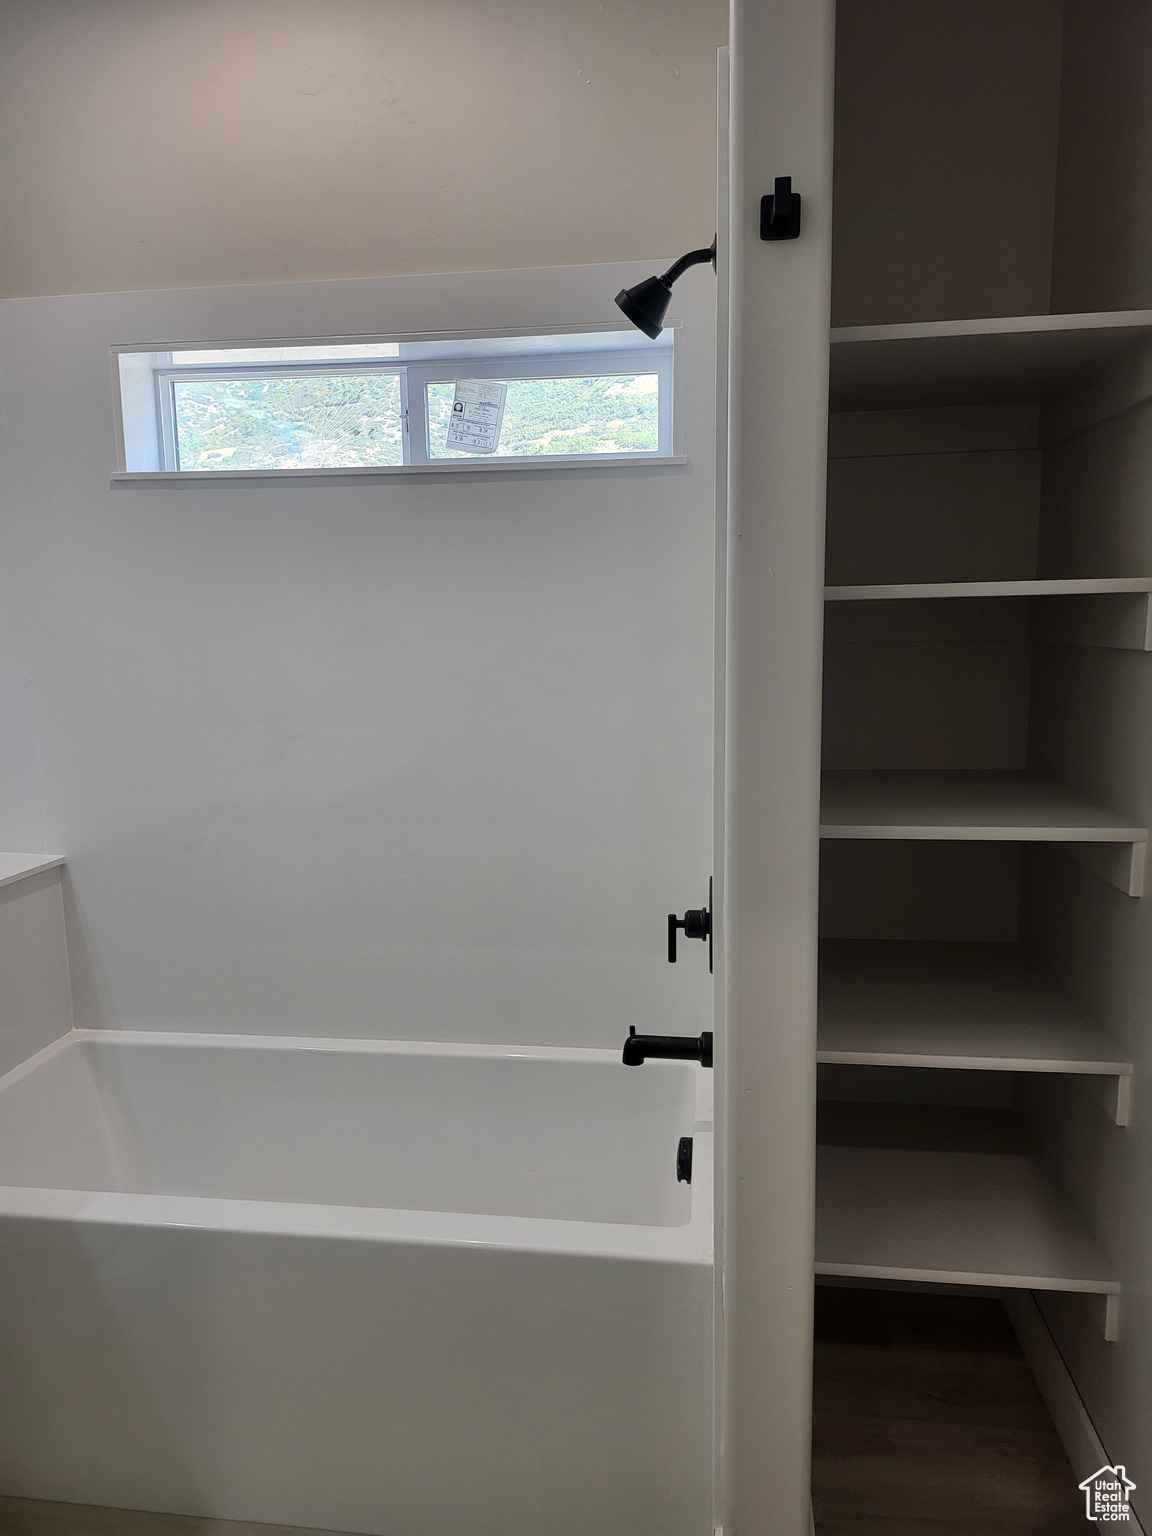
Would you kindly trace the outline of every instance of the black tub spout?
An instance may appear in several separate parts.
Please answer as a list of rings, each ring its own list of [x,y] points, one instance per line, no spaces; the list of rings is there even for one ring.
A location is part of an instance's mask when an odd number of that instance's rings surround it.
[[[713,1032],[704,1032],[698,1037],[647,1035],[638,1035],[633,1026],[624,1044],[622,1059],[624,1065],[637,1066],[650,1059],[685,1060],[698,1062],[702,1067],[711,1068],[713,1064]]]

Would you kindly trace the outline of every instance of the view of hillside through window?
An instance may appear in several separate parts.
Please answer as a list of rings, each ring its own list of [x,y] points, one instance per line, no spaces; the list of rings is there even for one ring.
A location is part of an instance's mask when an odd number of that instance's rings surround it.
[[[401,372],[374,369],[261,373],[244,371],[229,376],[193,375],[170,377],[172,444],[176,468],[183,471],[272,470],[396,466],[406,463]],[[658,453],[660,382],[657,372],[632,372],[613,376],[510,378],[497,457],[530,457]],[[455,380],[428,382],[411,402],[417,442],[424,431],[418,406],[425,405],[428,459],[469,458],[468,454],[446,448],[446,437],[455,391]]]
[[[658,452],[659,440],[659,379],[655,373],[579,378],[510,379],[498,452],[502,456],[524,456]],[[427,384],[428,453],[431,458],[466,458],[468,454],[447,449],[445,441],[454,395],[454,382],[446,381]]]
[[[178,465],[181,470],[319,468],[403,464],[403,425],[399,374],[373,371],[369,373],[310,373],[292,376],[175,379],[173,383],[173,408]]]

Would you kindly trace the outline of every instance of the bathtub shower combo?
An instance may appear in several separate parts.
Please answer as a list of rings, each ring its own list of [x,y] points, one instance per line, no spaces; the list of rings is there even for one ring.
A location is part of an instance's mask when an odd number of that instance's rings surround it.
[[[691,1061],[648,1061],[642,1071],[626,1070],[618,1052],[74,1029],[0,1078],[0,1486],[13,1495],[353,1531],[430,1536],[701,1536],[711,1528],[712,1074]]]
[[[661,958],[666,898],[700,900],[715,853],[716,295],[703,250],[655,341],[629,326],[611,299],[648,276],[640,262],[186,287],[34,298],[3,305],[5,626],[0,669],[0,1494],[376,1536],[713,1536],[713,1090],[704,1044],[645,1033],[710,1027],[710,904],[668,919],[669,969]],[[457,381],[497,383],[538,422],[514,453],[442,458]],[[250,401],[291,378],[289,412],[306,439],[251,454]],[[347,423],[332,425],[330,389],[309,406],[307,380],[349,384]],[[368,442],[351,420],[361,408],[399,425]],[[189,444],[227,394],[211,452]]]

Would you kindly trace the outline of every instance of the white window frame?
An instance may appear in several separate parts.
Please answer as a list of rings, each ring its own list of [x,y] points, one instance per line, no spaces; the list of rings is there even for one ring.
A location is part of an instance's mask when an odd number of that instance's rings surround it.
[[[157,468],[128,470],[124,457],[124,422],[117,390],[120,467],[114,479],[172,479],[183,483],[244,479],[359,478],[409,473],[443,473],[495,469],[584,467],[684,463],[674,452],[674,358],[671,333],[667,345],[634,350],[614,347],[583,351],[514,351],[516,338],[508,338],[509,350],[469,356],[469,340],[461,339],[460,352],[434,358],[339,359],[334,361],[220,364],[171,363],[171,350],[193,350],[187,346],[115,349],[142,358],[151,353],[157,446]],[[330,376],[337,373],[399,375],[404,426],[402,464],[276,470],[268,469],[179,470],[172,386],[176,379],[213,379]],[[613,376],[654,372],[658,379],[658,448],[609,454],[490,455],[434,457],[428,452],[427,384],[465,378],[489,378],[505,380]],[[231,343],[236,348],[282,343]],[[227,349],[226,343],[213,345],[214,352]],[[310,341],[283,345],[324,345]]]

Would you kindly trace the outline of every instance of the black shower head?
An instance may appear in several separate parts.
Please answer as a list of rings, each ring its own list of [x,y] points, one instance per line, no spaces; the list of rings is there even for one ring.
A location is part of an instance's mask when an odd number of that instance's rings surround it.
[[[616,304],[630,321],[651,339],[656,339],[662,331],[663,323],[672,295],[672,285],[691,266],[710,261],[715,271],[716,257],[716,239],[710,247],[698,249],[688,253],[677,261],[661,276],[652,276],[627,289],[623,289],[616,297]]]

